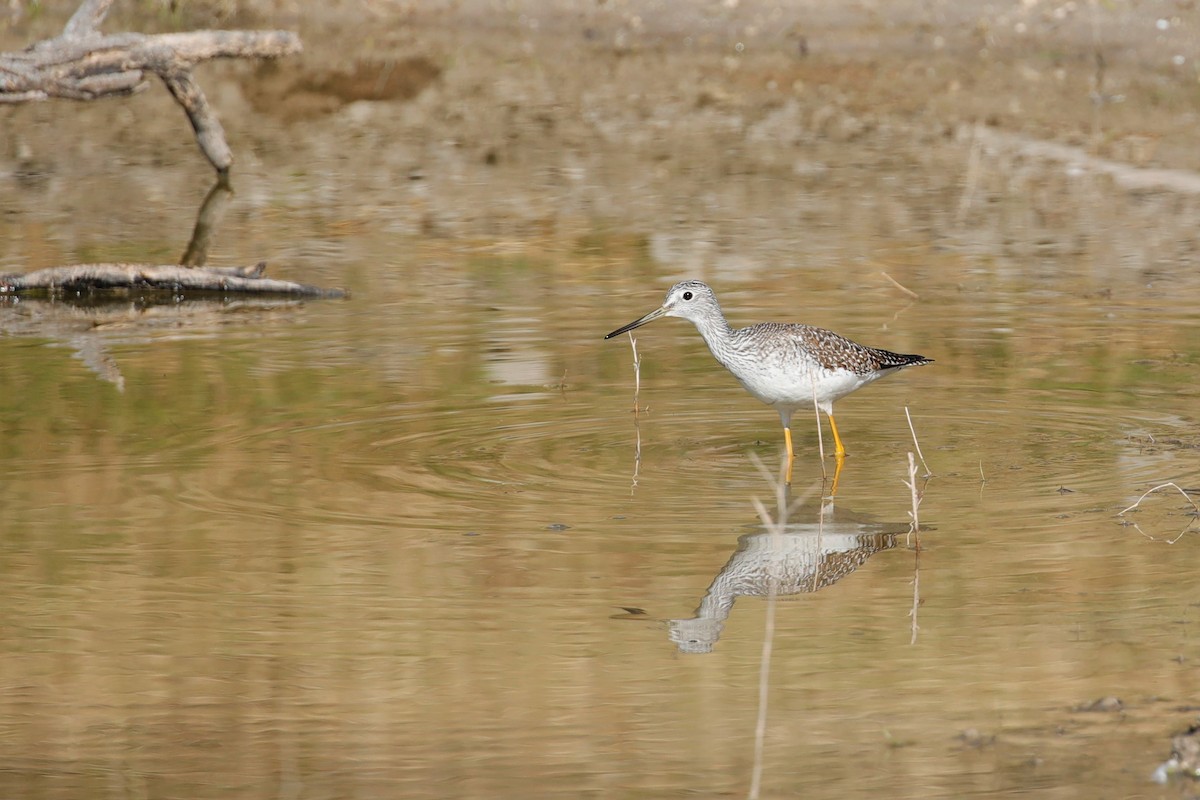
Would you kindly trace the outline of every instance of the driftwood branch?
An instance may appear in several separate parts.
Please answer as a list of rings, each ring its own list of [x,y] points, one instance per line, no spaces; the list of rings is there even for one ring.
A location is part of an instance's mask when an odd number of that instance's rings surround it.
[[[65,26],[63,36],[72,38],[85,36],[96,31],[106,15],[113,0],[85,0]]]
[[[198,63],[220,58],[272,59],[300,52],[300,39],[293,33],[281,31],[202,31],[155,35],[128,33],[104,35],[97,31],[113,0],[85,0],[69,21],[60,36],[34,44],[22,52],[0,54],[0,103],[20,103],[57,98],[85,100],[128,95],[143,89],[148,75],[157,75],[188,115],[201,150],[221,175],[227,174],[233,160],[221,125],[191,71]]]
[[[345,291],[262,277],[266,266],[265,261],[253,266],[228,268],[108,263],[51,267],[23,274],[0,275],[0,295],[42,290],[54,293],[111,289],[125,289],[146,291],[246,293],[320,297],[345,297]]]

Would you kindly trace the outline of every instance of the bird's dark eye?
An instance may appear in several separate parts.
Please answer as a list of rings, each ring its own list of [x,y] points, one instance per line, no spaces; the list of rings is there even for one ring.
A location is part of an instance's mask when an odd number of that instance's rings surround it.
[[[690,301],[693,297],[693,293],[690,291],[685,291],[682,296],[685,301]]]

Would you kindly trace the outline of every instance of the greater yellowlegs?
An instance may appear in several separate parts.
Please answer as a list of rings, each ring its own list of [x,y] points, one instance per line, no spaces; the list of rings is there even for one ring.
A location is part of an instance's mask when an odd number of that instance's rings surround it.
[[[846,454],[834,420],[832,403],[865,385],[904,368],[932,363],[932,359],[913,354],[901,354],[861,345],[828,330],[803,324],[785,323],[762,323],[738,329],[730,328],[710,287],[700,281],[684,281],[671,287],[661,307],[606,335],[607,340],[664,316],[683,317],[694,324],[716,359],[728,369],[754,397],[778,410],[784,428],[789,479],[793,457],[790,426],[792,413],[801,408],[816,406],[828,416],[839,464]]]

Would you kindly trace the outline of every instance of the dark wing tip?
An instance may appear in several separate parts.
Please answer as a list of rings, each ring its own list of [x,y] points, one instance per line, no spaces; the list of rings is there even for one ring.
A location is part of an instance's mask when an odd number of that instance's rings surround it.
[[[888,351],[883,351],[883,358],[881,358],[883,368],[898,368],[914,366],[920,366],[933,363],[935,359],[916,354],[904,354],[892,353]]]

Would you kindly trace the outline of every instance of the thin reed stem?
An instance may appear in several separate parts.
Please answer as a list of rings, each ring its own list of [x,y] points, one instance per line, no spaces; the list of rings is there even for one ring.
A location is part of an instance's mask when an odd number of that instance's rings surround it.
[[[1200,515],[1200,508],[1188,493],[1174,482],[1168,482],[1154,487],[1142,494],[1135,503],[1119,512],[1117,516],[1122,516],[1129,512],[1139,508],[1140,504],[1151,494],[1169,487],[1176,489],[1187,501],[1192,507],[1193,511],[1192,518],[1184,528],[1174,538],[1164,539],[1170,544],[1175,544],[1195,525]],[[1145,533],[1136,522],[1129,523],[1144,536],[1153,541],[1158,541],[1159,538]]]
[[[880,274],[902,292],[914,300],[919,300],[920,298],[918,294],[899,283],[886,272],[881,270]]]
[[[1198,514],[1200,514],[1200,508],[1187,492],[1173,482],[1168,482],[1154,487],[1147,491],[1132,505],[1119,512],[1118,515],[1123,515],[1139,506],[1144,499],[1151,494],[1165,488],[1172,487],[1180,492]]]
[[[636,338],[632,332],[628,334],[633,354],[633,363],[635,374],[635,389],[634,406],[633,410],[635,414],[639,413],[640,381],[640,356],[637,350],[636,343]]]
[[[923,492],[917,488],[917,469],[913,453],[911,451],[907,453],[908,459],[908,480],[903,481],[906,486],[910,488],[912,506],[908,513],[911,519],[910,526],[910,533],[918,532],[920,528],[918,510],[923,497]]]
[[[633,363],[635,374],[635,392],[633,409],[635,428],[635,463],[631,483],[631,497],[633,496],[638,485],[638,478],[642,453],[642,446],[640,432],[640,420],[639,416],[640,410],[639,402],[640,392],[640,357],[636,345],[636,338],[631,332],[628,334],[633,354]]]
[[[906,405],[905,412],[913,439],[917,454],[920,458],[922,465],[925,470],[925,477],[931,477],[932,474],[923,456],[911,417],[908,407]]]
[[[913,599],[911,608],[909,613],[911,618],[911,631],[910,644],[916,643],[919,628],[918,621],[918,610],[920,602],[919,585],[920,537],[919,508],[924,495],[917,487],[917,469],[913,453],[909,451],[907,455],[908,461],[908,480],[904,481],[905,485],[909,487],[911,495],[911,509],[908,513],[911,519],[908,537],[915,540],[915,556],[913,582]]]

